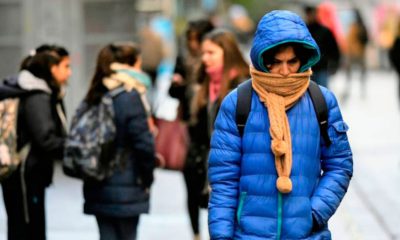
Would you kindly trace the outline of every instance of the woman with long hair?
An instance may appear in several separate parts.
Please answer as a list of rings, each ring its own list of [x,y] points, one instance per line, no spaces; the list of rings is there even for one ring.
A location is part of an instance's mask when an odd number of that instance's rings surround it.
[[[115,123],[117,132],[115,142],[115,157],[119,156],[120,165],[110,177],[100,182],[90,181],[84,181],[84,213],[95,215],[97,221],[101,240],[111,240],[136,239],[139,216],[149,211],[149,190],[153,180],[153,172],[155,165],[155,154],[153,137],[149,129],[148,120],[149,110],[145,95],[146,91],[146,85],[150,84],[149,78],[143,77],[144,73],[140,71],[141,58],[140,51],[137,45],[131,42],[123,42],[106,45],[98,54],[96,69],[87,94],[83,103],[89,107],[99,104],[104,95],[110,91],[121,87],[125,90],[113,98],[113,106],[115,114]]]
[[[63,104],[63,87],[71,74],[69,55],[65,48],[54,45],[41,45],[22,61],[21,70],[14,84],[27,93],[20,97],[18,111],[17,138],[17,150],[25,149],[28,153],[26,159],[19,165],[18,169],[2,182],[3,196],[8,218],[8,240],[16,239],[20,240],[27,239],[46,239],[45,214],[45,190],[52,182],[54,160],[62,159],[66,132],[66,119]]]
[[[235,88],[239,83],[248,78],[249,74],[249,68],[240,51],[235,36],[230,32],[225,30],[217,29],[206,34],[202,40],[201,46],[202,56],[202,62],[197,78],[198,80],[193,89],[194,93],[191,102],[191,108],[189,124],[190,144],[184,174],[188,196],[187,200],[189,213],[193,231],[195,235],[194,239],[200,239],[199,230],[199,211],[200,207],[207,207],[208,199],[207,165],[210,137],[213,130],[213,124],[221,102],[231,89]]]
[[[179,117],[186,122],[190,116],[190,99],[193,94],[193,85],[196,83],[201,64],[201,58],[202,54],[201,49],[201,43],[203,38],[206,34],[214,29],[213,25],[209,20],[201,19],[200,20],[190,21],[185,34],[185,50],[181,50],[177,57],[173,76],[171,86],[168,93],[173,97],[179,99]]]

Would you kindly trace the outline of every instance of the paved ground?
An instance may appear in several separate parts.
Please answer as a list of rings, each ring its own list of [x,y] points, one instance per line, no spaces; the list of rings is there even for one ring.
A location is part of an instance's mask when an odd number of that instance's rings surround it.
[[[332,219],[330,225],[334,239],[347,240],[372,239],[385,240],[400,239],[400,188],[397,184],[400,180],[400,109],[397,99],[397,84],[394,73],[382,72],[370,72],[368,76],[366,98],[360,98],[359,82],[355,80],[352,84],[351,95],[347,103],[341,102],[343,116],[350,127],[349,136],[354,153],[354,177],[349,191],[339,209]],[[152,190],[152,209],[151,214],[142,217],[139,227],[139,240],[161,240],[165,239],[184,240],[191,240],[189,221],[184,204],[185,196],[183,179],[180,173],[169,171],[157,170],[155,184]],[[47,206],[48,240],[90,240],[98,239],[97,228],[93,217],[82,214],[82,193],[80,182],[63,176],[59,168],[57,168],[55,183],[47,192]],[[331,87],[338,96],[339,100],[345,86],[344,76],[340,72],[332,81]],[[4,208],[0,206],[0,240],[6,240],[6,221]],[[202,211],[202,225],[203,239],[207,239],[206,211]]]

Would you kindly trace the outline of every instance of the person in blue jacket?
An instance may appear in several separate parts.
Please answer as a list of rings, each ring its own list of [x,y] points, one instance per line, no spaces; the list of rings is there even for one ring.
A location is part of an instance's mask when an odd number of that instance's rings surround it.
[[[250,54],[252,65],[250,69],[252,81],[252,96],[251,109],[241,138],[235,121],[237,90],[232,91],[223,101],[214,125],[209,162],[209,180],[211,188],[211,195],[209,203],[209,230],[211,239],[243,239],[250,240],[273,239],[332,239],[327,226],[328,221],[337,209],[347,190],[353,171],[352,154],[346,133],[348,128],[342,117],[336,98],[327,88],[320,87],[326,101],[328,110],[328,134],[332,143],[328,147],[321,135],[313,104],[307,90],[312,72],[311,67],[320,59],[320,51],[302,19],[296,14],[289,11],[277,10],[268,13],[260,20],[254,38]]]

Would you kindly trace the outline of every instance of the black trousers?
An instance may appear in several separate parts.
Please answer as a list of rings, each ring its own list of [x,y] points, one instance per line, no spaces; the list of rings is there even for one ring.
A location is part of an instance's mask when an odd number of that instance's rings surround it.
[[[100,240],[136,240],[137,232],[137,228],[139,221],[139,216],[132,217],[128,218],[120,218],[100,216],[96,216],[97,223],[99,228]]]
[[[23,192],[20,169],[18,169],[8,178],[2,182],[3,197],[8,218],[7,220],[8,240],[46,240],[45,208],[45,185],[36,184],[31,181],[25,181],[26,190]]]
[[[185,181],[187,193],[187,205],[192,228],[193,234],[199,234],[199,218],[200,208],[207,208],[208,202],[208,193],[204,192],[207,182],[207,168],[206,164],[208,155],[208,148],[205,146],[197,146],[192,144],[189,150],[188,155],[183,173]]]

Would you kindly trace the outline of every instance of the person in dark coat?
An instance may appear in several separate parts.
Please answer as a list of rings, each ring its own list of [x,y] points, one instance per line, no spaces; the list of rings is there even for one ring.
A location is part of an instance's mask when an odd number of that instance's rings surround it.
[[[241,54],[238,44],[235,37],[232,32],[219,29],[216,29],[204,35],[201,44],[201,63],[198,74],[196,76],[197,82],[192,84],[192,96],[186,100],[190,103],[189,133],[190,137],[190,143],[184,171],[183,171],[188,194],[188,209],[195,240],[200,239],[199,230],[199,211],[200,207],[206,208],[208,203],[207,161],[208,157],[210,138],[213,128],[213,123],[223,98],[242,81],[246,79],[249,75],[249,70],[248,65]]]
[[[179,100],[178,117],[188,125],[188,123],[191,117],[191,101],[193,97],[196,84],[202,61],[201,44],[203,38],[206,34],[214,29],[214,25],[209,20],[203,19],[189,21],[185,34],[185,49],[180,52],[177,57],[171,85],[169,92],[170,96]],[[184,171],[183,171],[187,194],[187,206],[190,219],[192,232],[194,236],[194,239],[199,238],[200,229],[199,226],[199,216],[200,210],[199,206],[201,201],[202,192],[205,180],[204,162],[199,162],[199,171],[188,170],[189,168],[185,167]],[[198,151],[199,159],[201,159],[203,154]],[[195,134],[196,130],[191,130],[191,134]],[[192,149],[191,155],[195,155]],[[208,141],[206,137],[205,143]],[[207,150],[207,148],[203,148],[203,150]]]
[[[389,51],[389,57],[392,64],[397,74],[398,78],[398,98],[400,101],[400,18],[399,16],[398,23],[398,31],[393,45]]]
[[[306,6],[304,10],[306,14],[306,21],[307,27],[312,36],[315,40],[319,47],[321,52],[321,56],[320,60],[313,68],[313,74],[312,79],[318,84],[325,87],[328,87],[329,76],[337,71],[339,67],[340,61],[340,51],[338,45],[332,32],[327,28],[320,24],[317,20],[316,8],[312,6]]]
[[[139,49],[134,43],[115,43],[105,46],[100,52],[98,56],[96,70],[85,100],[90,105],[97,105],[104,94],[109,91],[123,86],[125,90],[114,98],[113,103],[117,133],[115,145],[117,154],[121,156],[120,160],[121,164],[112,176],[100,182],[85,181],[83,189],[84,193],[84,213],[95,215],[99,229],[101,240],[113,240],[136,239],[137,228],[140,214],[149,212],[150,187],[153,181],[153,171],[155,167],[155,157],[154,140],[148,125],[148,116],[146,112],[144,103],[138,90],[135,86],[139,85],[138,81],[126,72],[130,69],[137,71],[134,67],[139,58]],[[110,68],[115,63],[126,65],[125,73],[118,73]]]
[[[53,162],[57,159],[62,159],[66,132],[66,119],[62,100],[63,96],[62,88],[71,74],[70,59],[67,52],[63,47],[47,45],[42,45],[23,60],[20,73],[13,83],[9,80],[8,84],[13,84],[30,93],[20,99],[17,128],[17,146],[19,150],[26,147],[30,149],[26,159],[11,176],[2,182],[3,196],[8,219],[8,240],[15,240],[34,239],[41,240],[46,239],[45,209],[45,189],[52,183],[53,171]]]

